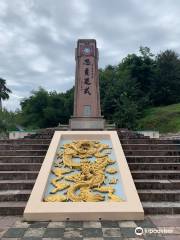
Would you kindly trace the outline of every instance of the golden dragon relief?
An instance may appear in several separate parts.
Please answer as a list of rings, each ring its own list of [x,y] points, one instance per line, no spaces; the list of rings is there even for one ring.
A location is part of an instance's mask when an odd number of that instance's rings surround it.
[[[109,145],[101,143],[97,141],[88,141],[83,140],[79,141],[73,141],[72,143],[64,144],[60,151],[57,153],[58,158],[54,165],[52,172],[55,177],[51,181],[52,186],[55,187],[51,191],[49,195],[44,198],[44,201],[49,202],[62,202],[66,201],[77,202],[94,202],[105,201],[105,196],[107,193],[108,200],[118,202],[124,201],[122,198],[115,194],[116,190],[114,189],[118,179],[114,178],[108,179],[107,173],[109,173],[113,176],[117,171],[116,167],[111,166],[116,162],[109,158],[110,150]],[[80,159],[79,163],[76,159]],[[65,192],[61,192],[65,190]]]

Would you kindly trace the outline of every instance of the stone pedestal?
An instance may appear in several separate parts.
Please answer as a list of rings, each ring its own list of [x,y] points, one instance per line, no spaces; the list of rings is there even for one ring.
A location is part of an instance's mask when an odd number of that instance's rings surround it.
[[[69,126],[70,130],[89,130],[87,129],[96,130],[104,130],[105,126],[105,120],[102,118],[90,117],[92,118],[82,117],[78,117],[80,118],[74,117],[74,118],[72,117],[69,122]]]

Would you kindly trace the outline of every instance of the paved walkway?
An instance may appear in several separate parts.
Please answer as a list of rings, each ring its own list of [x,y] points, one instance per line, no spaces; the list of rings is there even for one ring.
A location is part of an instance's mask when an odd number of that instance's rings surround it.
[[[65,222],[24,222],[21,217],[7,216],[9,217],[0,217],[0,234],[1,240],[58,240],[66,239],[77,240],[136,240],[140,239],[149,240],[180,240],[180,215],[171,216],[167,215],[158,215],[156,216],[146,216],[145,221],[109,221],[87,222],[71,222],[73,221]],[[138,235],[134,232],[137,227],[141,227],[136,230],[140,234],[144,231],[144,235]],[[157,233],[157,231],[161,231],[162,233]]]

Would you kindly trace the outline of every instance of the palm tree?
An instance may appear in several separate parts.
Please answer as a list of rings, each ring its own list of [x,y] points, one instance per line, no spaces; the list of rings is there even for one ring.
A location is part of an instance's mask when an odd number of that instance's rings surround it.
[[[9,98],[9,93],[11,93],[11,90],[6,87],[6,80],[1,78],[0,79],[0,110],[2,110],[2,100],[10,99]]]

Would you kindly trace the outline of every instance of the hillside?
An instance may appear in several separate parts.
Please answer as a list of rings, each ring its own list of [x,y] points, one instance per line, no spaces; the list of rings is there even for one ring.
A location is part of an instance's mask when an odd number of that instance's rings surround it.
[[[161,132],[159,133],[176,132],[180,131],[180,102],[179,104],[175,104],[162,107],[156,107],[150,108],[146,110],[143,118],[141,119],[140,120],[138,126],[138,130],[156,130]]]

